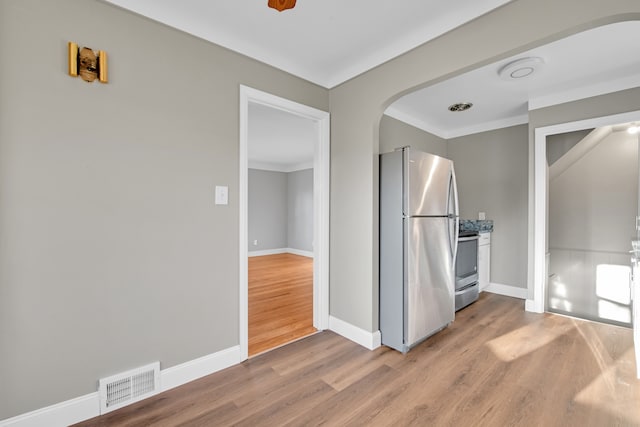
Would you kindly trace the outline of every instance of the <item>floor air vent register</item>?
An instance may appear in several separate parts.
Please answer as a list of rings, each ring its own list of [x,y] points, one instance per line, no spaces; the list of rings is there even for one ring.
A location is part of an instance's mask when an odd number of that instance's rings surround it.
[[[146,398],[158,393],[160,390],[160,366],[159,361],[151,364],[105,378],[99,380],[100,410],[100,414],[104,414]]]

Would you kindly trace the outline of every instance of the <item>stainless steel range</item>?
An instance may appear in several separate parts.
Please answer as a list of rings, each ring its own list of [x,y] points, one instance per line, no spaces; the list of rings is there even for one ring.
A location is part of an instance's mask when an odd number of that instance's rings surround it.
[[[455,268],[455,310],[457,311],[467,306],[477,300],[479,295],[479,285],[478,281],[479,277],[477,268],[478,264],[478,233],[474,231],[463,231],[459,233],[458,244],[458,250]]]

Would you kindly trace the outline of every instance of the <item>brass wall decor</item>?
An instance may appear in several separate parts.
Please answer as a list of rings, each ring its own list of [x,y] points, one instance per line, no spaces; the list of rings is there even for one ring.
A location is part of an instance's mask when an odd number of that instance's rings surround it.
[[[273,8],[281,12],[286,9],[291,9],[295,7],[296,1],[297,0],[268,0],[268,7]]]
[[[77,44],[73,42],[68,42],[69,75],[76,77],[79,75],[84,80],[88,82],[93,82],[96,78],[102,83],[108,83],[107,68],[107,55],[105,51],[99,50],[96,54],[91,48],[85,47],[79,49]]]

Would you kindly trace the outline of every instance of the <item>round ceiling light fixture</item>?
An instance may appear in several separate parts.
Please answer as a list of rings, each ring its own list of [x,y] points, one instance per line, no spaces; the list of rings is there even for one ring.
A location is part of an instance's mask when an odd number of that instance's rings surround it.
[[[453,104],[448,107],[448,110],[452,112],[460,112],[465,111],[469,109],[473,106],[473,104],[469,102],[460,102],[462,103],[457,103]]]
[[[518,80],[530,77],[538,71],[544,64],[544,60],[539,57],[528,57],[515,60],[505,65],[499,69],[498,74],[502,79],[511,81],[514,80]]]

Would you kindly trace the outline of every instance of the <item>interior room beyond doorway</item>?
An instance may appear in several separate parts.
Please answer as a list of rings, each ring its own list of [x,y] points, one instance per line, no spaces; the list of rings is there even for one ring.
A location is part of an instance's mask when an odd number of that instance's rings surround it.
[[[249,258],[249,356],[253,356],[317,332],[313,325],[313,258],[287,253]]]
[[[547,136],[547,157],[549,164],[549,279],[547,291],[547,306],[549,311],[622,326],[631,326],[630,263],[629,252],[635,231],[635,218],[638,212],[638,136],[627,131],[631,124],[622,124]]]

